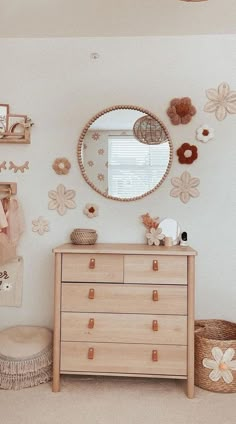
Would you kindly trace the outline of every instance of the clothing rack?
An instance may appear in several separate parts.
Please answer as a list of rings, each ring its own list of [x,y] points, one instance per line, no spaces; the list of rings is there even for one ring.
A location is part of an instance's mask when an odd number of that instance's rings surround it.
[[[0,182],[0,194],[4,193],[8,194],[7,193],[11,196],[11,195],[15,195],[17,192],[17,183],[13,182]]]

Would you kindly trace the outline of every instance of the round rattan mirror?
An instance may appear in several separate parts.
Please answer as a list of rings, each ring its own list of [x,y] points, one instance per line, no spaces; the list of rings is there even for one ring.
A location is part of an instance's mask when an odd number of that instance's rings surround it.
[[[77,151],[78,162],[84,179],[93,189],[106,198],[121,201],[137,200],[153,192],[163,183],[171,167],[173,152],[173,148],[169,132],[163,123],[152,113],[140,107],[129,105],[117,105],[101,111],[91,118],[82,131],[78,144]]]

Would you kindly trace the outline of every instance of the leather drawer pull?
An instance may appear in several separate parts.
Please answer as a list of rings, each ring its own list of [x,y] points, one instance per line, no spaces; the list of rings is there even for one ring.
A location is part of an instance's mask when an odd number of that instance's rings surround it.
[[[89,264],[89,269],[95,269],[95,259],[93,258],[91,258]]]
[[[93,327],[94,329],[94,319],[92,318],[89,319],[88,328],[92,329]]]
[[[153,320],[152,325],[152,327],[153,331],[158,331],[158,321],[157,320]]]
[[[92,360],[93,358],[94,360],[94,348],[89,348],[88,351],[88,359]]]
[[[158,261],[157,260],[153,260],[153,271],[158,271]]]
[[[158,297],[158,291],[157,290],[153,290],[152,295],[153,302],[154,301],[158,301],[159,300]]]
[[[152,361],[153,361],[157,362],[158,360],[158,351],[157,350],[153,350],[152,353]]]
[[[89,290],[88,298],[90,299],[94,299],[95,295],[95,290],[92,288],[90,289]]]

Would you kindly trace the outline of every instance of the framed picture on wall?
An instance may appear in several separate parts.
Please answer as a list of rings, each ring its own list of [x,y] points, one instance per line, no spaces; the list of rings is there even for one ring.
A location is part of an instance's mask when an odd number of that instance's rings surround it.
[[[9,105],[7,104],[0,104],[0,133],[4,133],[8,131],[8,125],[7,118],[9,114]]]

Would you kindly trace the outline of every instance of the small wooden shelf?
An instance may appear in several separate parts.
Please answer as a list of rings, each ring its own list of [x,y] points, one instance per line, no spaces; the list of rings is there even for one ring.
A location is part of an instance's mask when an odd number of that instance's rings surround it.
[[[20,134],[9,133],[9,132],[4,133],[0,134],[0,143],[11,144],[30,144],[31,142],[31,125],[33,124],[29,124],[29,127],[25,127],[24,129],[24,133]]]

